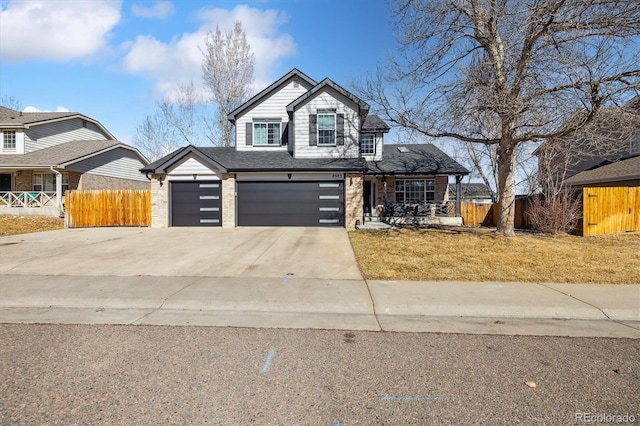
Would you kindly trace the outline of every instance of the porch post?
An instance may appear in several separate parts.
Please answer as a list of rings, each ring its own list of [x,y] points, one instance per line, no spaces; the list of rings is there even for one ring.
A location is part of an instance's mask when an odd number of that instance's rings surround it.
[[[456,202],[455,211],[456,217],[460,217],[461,215],[461,182],[463,178],[464,177],[460,175],[456,175],[456,197],[455,204]]]
[[[55,176],[56,182],[56,199],[55,203],[58,210],[60,216],[62,216],[63,212],[62,199],[62,174],[58,171],[52,168],[51,166],[51,169]]]

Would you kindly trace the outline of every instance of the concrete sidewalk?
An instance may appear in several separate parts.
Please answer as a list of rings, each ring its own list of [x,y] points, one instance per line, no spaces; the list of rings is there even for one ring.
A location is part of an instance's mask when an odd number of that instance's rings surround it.
[[[552,284],[450,282],[369,281],[354,279],[335,280],[285,277],[237,277],[85,276],[2,275],[0,285],[0,323],[132,324],[338,329],[351,330],[418,332],[454,332],[459,333],[640,338],[640,285]]]

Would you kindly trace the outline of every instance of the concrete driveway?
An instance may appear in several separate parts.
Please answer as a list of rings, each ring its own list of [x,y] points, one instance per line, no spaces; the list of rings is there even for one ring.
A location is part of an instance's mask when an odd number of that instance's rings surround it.
[[[318,228],[251,228],[234,229],[208,228],[177,228],[161,229],[139,228],[101,228],[71,229],[5,237],[0,240],[0,274],[87,276],[196,276],[219,277],[263,277],[362,280],[346,231],[342,229]]]

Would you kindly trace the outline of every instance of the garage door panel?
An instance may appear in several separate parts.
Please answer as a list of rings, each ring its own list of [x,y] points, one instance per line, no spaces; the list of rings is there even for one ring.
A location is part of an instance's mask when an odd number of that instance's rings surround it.
[[[189,181],[187,182],[171,182],[171,226],[221,226],[222,215],[221,188],[220,182],[211,181],[195,182]]]
[[[238,182],[238,225],[243,226],[344,226],[344,182],[287,182]]]

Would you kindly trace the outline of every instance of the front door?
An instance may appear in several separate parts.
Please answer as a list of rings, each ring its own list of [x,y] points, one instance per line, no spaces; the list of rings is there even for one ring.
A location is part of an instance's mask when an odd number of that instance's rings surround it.
[[[0,174],[0,192],[7,192],[11,191],[12,187],[12,178],[11,174]]]

